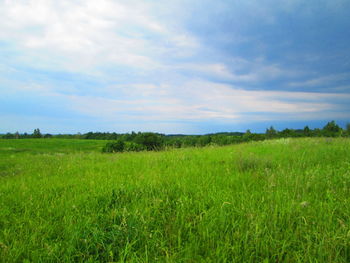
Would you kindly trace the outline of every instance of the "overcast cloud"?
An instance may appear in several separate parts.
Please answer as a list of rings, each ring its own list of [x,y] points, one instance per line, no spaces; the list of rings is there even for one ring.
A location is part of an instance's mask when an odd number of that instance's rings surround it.
[[[280,128],[299,128],[303,125],[322,126],[328,121],[335,120],[342,124],[350,120],[350,20],[347,13],[350,8],[350,2],[345,0],[313,1],[210,1],[204,0],[146,1],[88,0],[80,1],[22,0],[16,1],[0,0],[0,102],[0,132],[29,132],[38,127],[44,132],[57,133],[64,132],[111,131],[122,132],[139,131],[155,131],[167,133],[201,133],[225,131],[243,131],[249,128],[260,132],[272,124]]]

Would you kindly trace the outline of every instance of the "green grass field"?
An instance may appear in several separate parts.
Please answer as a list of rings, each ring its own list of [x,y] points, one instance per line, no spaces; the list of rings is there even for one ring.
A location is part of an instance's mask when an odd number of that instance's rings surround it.
[[[350,262],[350,139],[303,139],[283,139],[221,147],[192,148],[153,152],[110,154],[99,153],[106,141],[44,139],[0,140],[0,262]]]

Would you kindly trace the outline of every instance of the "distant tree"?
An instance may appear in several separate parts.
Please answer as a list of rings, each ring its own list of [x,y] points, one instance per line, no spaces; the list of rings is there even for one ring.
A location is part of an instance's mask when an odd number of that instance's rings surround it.
[[[266,133],[265,133],[267,138],[272,138],[277,136],[277,132],[272,125],[270,128],[266,129]]]
[[[318,128],[315,128],[313,131],[314,136],[321,137],[322,135],[322,130]]]
[[[209,135],[203,135],[199,137],[197,141],[197,146],[205,146],[210,144],[212,140],[211,136]]]
[[[132,141],[133,140],[134,140],[137,135],[137,132],[136,134],[133,130],[130,136]]]
[[[94,133],[93,132],[89,132],[83,135],[84,140],[85,139],[94,139]]]
[[[33,138],[41,138],[42,136],[42,135],[39,128],[35,129],[34,130],[34,131],[32,135]]]
[[[283,130],[278,133],[280,136],[285,138],[288,137],[300,137],[303,135],[299,132],[297,132],[301,130],[299,130],[289,129],[287,128]]]
[[[279,133],[281,135],[279,136],[286,137],[294,137],[295,135],[294,131],[290,129],[287,128],[283,130]]]
[[[173,147],[177,148],[181,148],[182,144],[180,139],[176,139],[171,142],[171,143]]]
[[[309,136],[307,137],[311,136],[311,131],[309,127],[307,126],[305,126],[303,130],[304,137],[305,136]]]
[[[265,139],[265,135],[264,134],[260,134],[254,133],[253,132],[251,140],[252,139],[254,141],[261,141]]]
[[[332,137],[340,135],[342,131],[341,127],[336,124],[334,120],[332,121],[327,123],[324,127],[322,131],[324,136]]]
[[[250,130],[249,128],[248,131],[247,129],[243,136],[243,140],[246,141],[247,141],[251,140],[252,136],[253,136]]]
[[[223,134],[217,134],[219,135],[215,135],[211,136],[211,142],[217,145],[227,145],[228,143],[228,136]]]
[[[347,135],[350,136],[350,123],[347,123],[346,128]]]
[[[8,133],[4,135],[3,134],[2,138],[7,139],[14,139],[15,137],[15,135],[10,133]]]
[[[150,132],[147,132],[143,133],[138,133],[133,141],[144,146],[148,150],[160,150],[163,146],[164,141],[161,135],[154,133]]]
[[[184,145],[188,147],[191,146],[195,146],[197,141],[195,136],[187,136],[182,139]]]

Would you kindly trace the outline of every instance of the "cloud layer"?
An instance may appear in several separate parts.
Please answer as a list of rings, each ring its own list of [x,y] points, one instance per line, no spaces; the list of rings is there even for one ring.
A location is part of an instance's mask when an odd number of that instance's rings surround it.
[[[151,130],[169,133],[187,132],[196,133],[219,131],[228,127],[243,130],[252,125],[259,130],[270,123],[324,121],[330,119],[345,121],[350,118],[350,58],[350,24],[345,11],[350,5],[347,1],[268,1],[264,3],[257,1],[242,2],[218,1],[214,3],[210,1],[124,1],[102,0],[68,1],[32,0],[12,1],[0,1],[0,14],[4,21],[0,25],[0,119],[3,124],[1,132],[20,130],[27,131],[40,126],[50,132],[64,132],[97,130],[116,131]]]

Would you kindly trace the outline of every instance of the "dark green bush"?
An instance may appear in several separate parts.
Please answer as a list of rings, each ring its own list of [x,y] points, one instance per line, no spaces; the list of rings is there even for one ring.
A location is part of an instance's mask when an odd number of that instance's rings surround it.
[[[148,151],[155,150],[161,150],[164,145],[164,140],[162,136],[158,134],[149,132],[144,132],[146,133],[141,133],[136,136],[134,140],[137,144],[143,145]]]
[[[146,148],[142,145],[137,143],[131,142],[126,142],[125,145],[125,151],[136,151],[136,152],[145,150]]]
[[[123,152],[125,149],[125,143],[122,141],[120,140],[116,140],[118,141],[108,143],[103,147],[102,152],[109,153],[119,152]]]

